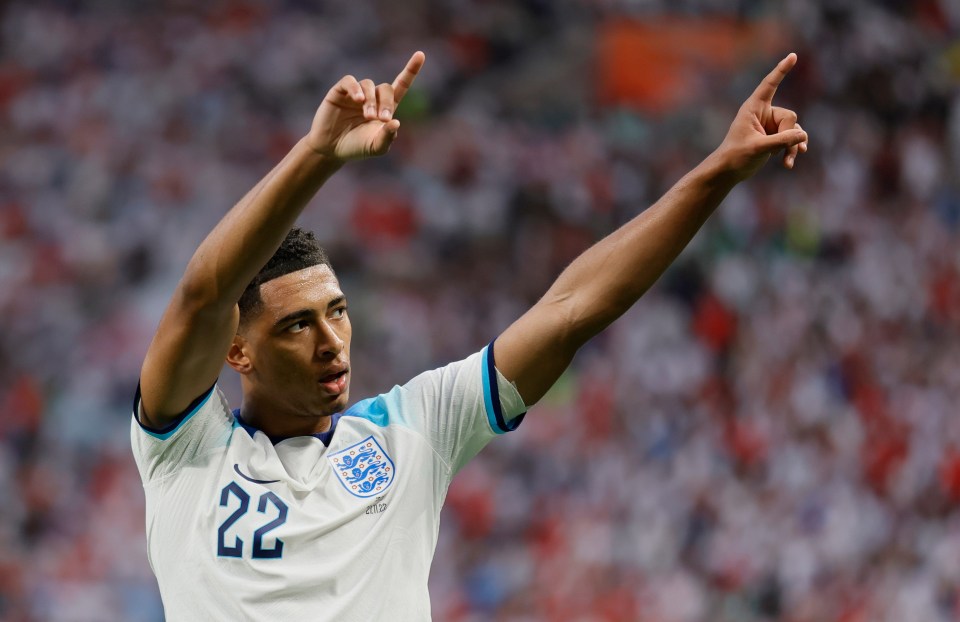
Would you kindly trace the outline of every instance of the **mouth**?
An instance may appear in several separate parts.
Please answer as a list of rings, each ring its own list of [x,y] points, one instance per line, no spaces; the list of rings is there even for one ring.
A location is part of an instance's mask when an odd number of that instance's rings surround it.
[[[349,371],[347,368],[327,375],[320,378],[318,382],[325,392],[333,396],[342,394],[346,391],[347,385],[347,379]]]

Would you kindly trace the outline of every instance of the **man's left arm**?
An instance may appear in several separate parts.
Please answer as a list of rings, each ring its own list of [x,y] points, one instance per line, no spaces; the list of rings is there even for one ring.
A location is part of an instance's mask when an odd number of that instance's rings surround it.
[[[623,314],[646,292],[685,247],[715,209],[735,185],[753,175],[774,153],[784,150],[783,165],[791,170],[798,154],[807,150],[807,135],[797,123],[797,115],[792,111],[771,105],[777,87],[798,60],[795,54],[790,54],[767,76],[741,107],[720,147],[670,189],[664,196],[648,209],[586,251],[567,267],[539,302],[503,332],[495,342],[496,366],[505,377],[515,383],[525,403],[530,406],[541,398],[568,366],[577,350],[587,341]]]

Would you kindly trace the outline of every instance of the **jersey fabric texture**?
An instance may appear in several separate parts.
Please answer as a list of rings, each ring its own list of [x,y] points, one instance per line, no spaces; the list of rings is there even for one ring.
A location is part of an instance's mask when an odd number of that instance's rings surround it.
[[[492,344],[466,359],[422,374],[384,394],[360,402],[333,418],[330,432],[275,440],[243,422],[214,385],[169,427],[154,431],[141,425],[138,389],[131,431],[133,450],[146,493],[146,527],[150,565],[157,576],[167,621],[250,620],[429,621],[428,574],[437,541],[440,511],[452,476],[491,439],[518,426],[526,409],[515,387],[495,369]]]

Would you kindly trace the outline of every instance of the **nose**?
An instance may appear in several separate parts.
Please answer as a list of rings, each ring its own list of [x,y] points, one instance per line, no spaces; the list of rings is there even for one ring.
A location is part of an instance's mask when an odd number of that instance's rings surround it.
[[[319,326],[316,350],[317,354],[322,358],[334,358],[340,354],[344,348],[345,342],[335,329],[329,322],[320,322]]]

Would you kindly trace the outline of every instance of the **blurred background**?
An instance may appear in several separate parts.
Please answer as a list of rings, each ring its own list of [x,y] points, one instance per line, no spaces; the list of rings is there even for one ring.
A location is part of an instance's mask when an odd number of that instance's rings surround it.
[[[146,557],[143,493],[129,448],[130,409],[141,360],[166,301],[192,252],[212,225],[302,136],[327,88],[346,72],[389,82],[416,48],[427,52],[427,66],[398,113],[404,125],[389,157],[346,167],[325,187],[301,220],[327,244],[352,307],[355,401],[478,350],[537,299],[566,264],[588,245],[641,211],[719,144],[740,102],[788,50],[801,58],[775,100],[797,110],[811,137],[811,150],[790,173],[772,164],[734,192],[665,277],[630,313],[591,343],[518,431],[491,444],[454,482],[447,501],[431,582],[434,618],[441,621],[682,622],[942,622],[960,620],[960,182],[960,5],[956,1],[546,0],[150,2],[13,0],[0,11],[0,621],[159,621],[163,610]],[[236,404],[239,394],[235,377],[221,379]]]

